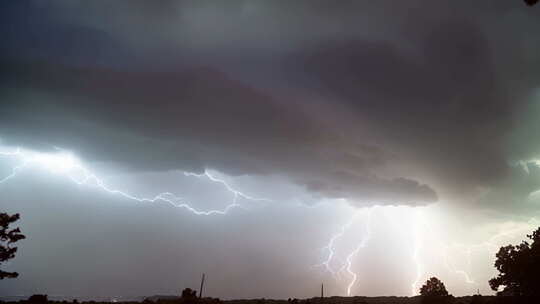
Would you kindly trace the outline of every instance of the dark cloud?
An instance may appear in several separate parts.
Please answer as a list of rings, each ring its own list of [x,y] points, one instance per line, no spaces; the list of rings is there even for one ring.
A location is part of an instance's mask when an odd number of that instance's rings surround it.
[[[539,196],[537,192],[540,188],[540,168],[538,164],[530,162],[526,163],[517,164],[512,167],[510,172],[505,178],[500,180],[492,187],[483,192],[476,201],[470,203],[475,204],[487,210],[503,212],[503,216],[514,215],[524,215],[529,216],[536,215]]]
[[[518,39],[500,31],[493,19],[524,13],[521,6],[495,2],[488,6],[465,3],[449,4],[415,1],[403,5],[385,1],[375,4],[348,2],[329,7],[327,2],[212,2],[172,2],[157,6],[135,2],[128,6],[115,2],[104,12],[101,5],[59,2],[41,6],[33,2],[6,5],[3,53],[1,123],[4,141],[22,144],[44,143],[74,149],[86,159],[112,161],[137,170],[166,170],[175,168],[199,172],[208,167],[235,175],[279,174],[321,195],[382,204],[422,204],[436,201],[435,191],[455,195],[496,184],[508,175],[506,137],[513,127],[515,111],[534,82],[530,80],[522,82],[517,93],[509,75],[517,74],[509,63],[524,64],[521,51],[501,50],[500,46]],[[511,25],[507,32],[520,31],[524,24]],[[20,18],[24,13],[35,18]]]
[[[504,133],[510,127],[515,101],[510,101],[505,93],[505,84],[500,82],[494,72],[490,51],[484,38],[473,25],[463,21],[439,24],[429,30],[423,38],[412,41],[418,48],[413,52],[408,52],[389,42],[364,40],[333,43],[328,43],[307,54],[300,54],[299,58],[306,58],[304,68],[335,96],[346,102],[348,107],[378,132],[379,141],[386,141],[387,145],[413,154],[413,161],[423,163],[432,168],[447,181],[454,181],[465,186],[487,184],[506,175],[505,156],[500,152]]]
[[[214,168],[229,174],[282,174],[302,184],[318,183],[317,192],[334,197],[361,199],[369,188],[370,194],[366,197],[377,203],[395,203],[394,199],[402,197],[401,201],[414,204],[435,201],[435,195],[431,189],[411,181],[404,183],[402,179],[391,181],[379,178],[370,171],[384,162],[383,152],[376,148],[355,149],[330,126],[323,125],[312,119],[292,104],[277,100],[211,69],[202,69],[167,72],[122,72],[98,69],[90,70],[43,65],[36,69],[32,64],[31,70],[3,67],[10,72],[11,80],[24,85],[20,90],[36,90],[38,97],[46,99],[46,107],[33,96],[8,97],[22,101],[3,108],[3,127],[12,134],[20,134],[18,140],[41,141],[46,137],[48,145],[76,147],[82,156],[102,161],[113,161],[136,169],[155,170],[186,169],[201,172],[206,168]],[[336,150],[323,153],[326,146],[331,146]],[[43,109],[37,118],[32,109]],[[25,83],[34,84],[26,89]],[[393,199],[386,198],[389,193]],[[30,129],[34,132],[23,132]]]

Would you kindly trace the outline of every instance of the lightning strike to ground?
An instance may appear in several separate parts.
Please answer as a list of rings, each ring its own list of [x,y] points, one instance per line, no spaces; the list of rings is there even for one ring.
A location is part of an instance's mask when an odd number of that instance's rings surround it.
[[[411,295],[414,296],[418,294],[417,287],[421,279],[422,275],[422,270],[423,268],[420,261],[419,256],[421,245],[420,230],[419,228],[423,222],[422,221],[422,216],[421,211],[417,208],[415,215],[414,228],[413,232],[414,236],[414,245],[412,259],[415,266],[415,273],[416,275],[414,280],[411,285]]]
[[[454,266],[453,260],[449,257],[448,253],[451,249],[460,251],[466,256],[468,268],[471,268],[472,253],[485,250],[493,257],[502,244],[501,239],[511,239],[538,226],[538,220],[534,217],[526,221],[526,225],[507,230],[502,230],[492,236],[487,240],[480,243],[468,245],[458,243],[454,243],[452,246],[442,245],[444,249],[443,256],[445,263],[445,265],[448,271],[463,276],[467,284],[476,284],[475,280],[472,277],[466,270],[458,269]]]
[[[352,277],[350,282],[347,287],[347,296],[351,296],[351,290],[356,282],[357,278],[357,273],[352,271],[352,258],[356,256],[361,249],[366,247],[367,244],[371,237],[371,220],[372,212],[374,207],[368,210],[367,218],[366,222],[365,231],[365,235],[359,244],[346,258],[347,264],[346,270]]]
[[[360,250],[366,246],[371,237],[371,218],[372,212],[375,207],[367,209],[367,216],[366,225],[364,231],[365,235],[357,246],[346,256],[345,260],[337,270],[334,269],[331,264],[336,258],[336,252],[335,243],[341,238],[350,230],[352,225],[356,222],[358,215],[362,213],[361,211],[356,212],[353,216],[350,221],[343,225],[338,232],[331,236],[327,245],[322,249],[328,251],[328,254],[323,262],[315,266],[324,267],[327,272],[331,273],[336,281],[340,279],[342,273],[347,273],[351,278],[347,285],[346,291],[348,296],[351,294],[351,290],[357,279],[357,274],[352,269],[353,258],[357,255]]]
[[[332,274],[333,278],[337,280],[338,278],[337,276],[340,271],[335,271],[330,264],[331,264],[334,258],[335,254],[335,242],[343,236],[347,230],[349,230],[352,225],[360,212],[356,212],[353,216],[349,222],[342,226],[338,232],[331,236],[328,243],[322,250],[327,250],[328,252],[327,258],[321,263],[314,267],[324,266],[326,271]]]
[[[451,246],[446,245],[441,243],[444,264],[449,272],[462,276],[467,284],[477,284],[468,271],[461,269],[457,269],[453,260],[448,253],[451,250],[458,250],[466,256],[467,266],[470,270],[472,263],[471,261],[473,252],[481,251],[484,250],[494,257],[495,254],[502,244],[499,240],[505,238],[513,238],[517,235],[538,226],[538,222],[536,218],[533,217],[527,221],[525,227],[519,227],[508,230],[502,230],[489,238],[489,239],[480,243],[468,245],[459,243],[455,243]],[[528,163],[531,162],[537,165],[540,165],[540,160],[532,159],[534,160],[520,161],[516,163],[528,174],[530,174]],[[540,194],[540,190],[532,191],[528,196],[529,198]]]

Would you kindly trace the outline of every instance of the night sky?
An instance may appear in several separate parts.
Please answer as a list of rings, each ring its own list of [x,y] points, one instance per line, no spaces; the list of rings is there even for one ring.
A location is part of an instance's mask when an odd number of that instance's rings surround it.
[[[328,295],[413,295],[428,277],[438,276],[452,294],[493,293],[486,282],[495,275],[494,254],[500,246],[518,242],[540,224],[540,117],[540,9],[517,0],[299,1],[67,1],[2,1],[0,10],[0,210],[21,214],[19,225],[27,238],[20,242],[18,255],[5,269],[19,272],[21,277],[0,283],[0,295],[30,295],[38,292],[67,297],[119,297],[178,293],[185,287],[197,288],[202,272],[207,274],[206,295],[224,298],[280,298],[317,296],[322,282]]]

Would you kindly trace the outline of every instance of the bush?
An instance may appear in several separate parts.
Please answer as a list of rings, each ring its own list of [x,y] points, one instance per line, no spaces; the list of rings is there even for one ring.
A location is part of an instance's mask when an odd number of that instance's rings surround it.
[[[48,298],[47,295],[40,294],[37,294],[33,295],[28,298],[28,302],[30,303],[37,304],[42,303],[46,303],[48,302]]]

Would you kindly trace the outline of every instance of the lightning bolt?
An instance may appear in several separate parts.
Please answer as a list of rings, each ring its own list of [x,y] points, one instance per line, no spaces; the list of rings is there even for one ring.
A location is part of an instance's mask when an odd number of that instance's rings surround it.
[[[472,264],[471,259],[473,252],[485,250],[491,255],[493,256],[501,246],[500,239],[507,238],[512,238],[519,234],[531,229],[538,225],[537,219],[533,217],[527,221],[525,227],[519,227],[512,229],[502,230],[492,236],[487,240],[479,243],[467,245],[460,243],[455,243],[451,246],[449,246],[440,242],[443,249],[443,257],[444,265],[449,272],[462,276],[467,284],[477,284],[470,274],[465,270],[456,268],[455,264],[448,253],[451,250],[458,250],[466,256],[467,266],[470,270]],[[536,165],[540,165],[540,161],[535,159],[527,161],[519,161],[515,164],[519,166],[528,174],[530,174],[528,163],[531,162],[535,163]],[[532,191],[528,196],[531,197],[540,194],[540,190]]]
[[[417,209],[415,216],[415,222],[413,234],[414,234],[414,244],[412,257],[413,263],[415,266],[415,271],[416,275],[414,280],[411,284],[411,295],[415,296],[419,294],[418,290],[418,286],[422,278],[422,274],[426,267],[423,266],[420,258],[419,257],[422,246],[422,238],[421,231],[429,231],[431,230],[424,218],[424,215],[421,209]],[[438,240],[438,242],[443,249],[442,251],[443,265],[450,272],[462,276],[467,284],[476,284],[471,275],[465,270],[456,268],[455,266],[454,259],[451,258],[449,252],[451,247]],[[472,248],[467,248],[463,251],[466,255],[469,269],[471,265],[471,256]]]
[[[346,258],[347,264],[346,270],[350,274],[352,278],[347,287],[347,296],[351,296],[351,290],[356,282],[357,278],[357,274],[352,271],[352,258],[357,255],[359,251],[363,248],[365,248],[367,244],[371,237],[371,218],[374,207],[368,210],[367,219],[365,229],[365,236],[358,245]]]
[[[501,239],[506,239],[513,238],[518,235],[535,227],[538,225],[538,220],[534,217],[525,222],[525,226],[518,227],[508,230],[502,230],[492,236],[488,240],[475,244],[467,245],[459,243],[455,243],[451,246],[442,245],[444,249],[443,255],[446,268],[451,272],[455,273],[464,277],[465,281],[469,284],[476,284],[475,280],[472,277],[466,270],[458,269],[449,261],[451,260],[447,252],[452,249],[461,251],[466,257],[469,269],[471,265],[471,257],[474,252],[485,250],[491,255],[494,255],[501,246]]]
[[[28,161],[23,161],[20,165],[13,167],[10,174],[1,179],[0,180],[0,184],[1,184],[16,176],[17,172],[24,168],[28,163]],[[14,157],[18,156],[22,153],[21,152],[20,148],[18,148],[14,151],[0,151],[0,155],[3,156],[10,157]]]
[[[201,174],[198,174],[190,172],[184,172],[185,177],[186,176],[191,176],[199,178],[203,178],[205,177],[211,181],[217,183],[221,184],[230,192],[234,194],[234,201],[241,197],[247,200],[256,201],[270,202],[272,200],[265,198],[258,198],[250,196],[246,194],[235,189],[231,186],[225,181],[214,176],[207,170],[205,170],[205,172]]]
[[[324,267],[327,272],[331,273],[336,281],[342,280],[344,275],[351,279],[346,282],[346,292],[347,296],[352,296],[352,289],[358,281],[358,274],[353,271],[354,258],[357,256],[361,249],[366,247],[372,236],[371,229],[371,220],[374,207],[368,209],[366,225],[365,234],[360,242],[352,251],[348,252],[343,261],[338,260],[338,252],[336,248],[337,242],[344,238],[358,220],[358,215],[363,212],[359,211],[334,234],[330,238],[328,243],[323,249],[327,251],[324,261],[316,266]],[[449,246],[442,242],[438,241],[441,245],[443,255],[442,264],[448,271],[449,273],[453,273],[463,278],[465,283],[473,285],[478,285],[468,270],[456,268],[455,258],[451,255],[457,250],[465,255],[467,266],[470,270],[472,263],[472,254],[477,251],[482,250],[487,250],[490,254],[496,252],[502,239],[514,237],[518,234],[528,230],[537,223],[536,219],[530,219],[527,224],[518,226],[511,229],[502,229],[481,243],[469,245],[455,244]],[[409,231],[413,237],[411,259],[415,275],[413,280],[410,285],[411,295],[414,296],[418,295],[418,289],[426,270],[423,260],[422,254],[425,241],[424,233],[431,231],[433,227],[429,227],[424,215],[424,208],[416,207],[414,209],[413,228]]]
[[[337,276],[340,271],[334,271],[331,265],[333,259],[335,255],[335,242],[343,236],[350,228],[359,214],[357,211],[353,216],[350,221],[343,225],[338,232],[331,236],[328,243],[322,250],[327,250],[328,252],[327,258],[321,263],[314,266],[317,267],[324,266],[327,272],[331,273],[335,280],[339,279]]]
[[[214,176],[207,170],[202,174],[198,174],[187,172],[183,172],[187,176],[193,176],[199,178],[205,178],[215,183],[221,184],[227,191],[233,194],[233,199],[224,209],[199,210],[193,207],[181,198],[170,192],[163,192],[151,197],[142,197],[117,189],[113,188],[105,183],[101,178],[84,165],[76,158],[71,154],[61,150],[57,153],[48,153],[34,152],[17,148],[12,151],[0,151],[0,156],[20,159],[20,164],[12,168],[11,173],[0,179],[0,185],[16,177],[21,170],[32,167],[44,169],[53,174],[62,175],[78,185],[94,186],[108,193],[122,197],[133,201],[151,203],[162,202],[167,203],[174,207],[185,209],[197,215],[202,215],[227,214],[232,208],[242,208],[238,201],[239,198],[254,201],[270,201],[269,199],[252,197],[240,191],[235,189],[225,181]]]
[[[357,280],[357,274],[352,269],[353,258],[355,257],[362,248],[365,248],[371,236],[371,218],[372,212],[375,207],[367,208],[366,207],[367,215],[366,225],[364,231],[365,235],[357,246],[346,256],[345,260],[337,270],[334,269],[331,264],[336,258],[336,252],[335,243],[341,238],[350,230],[352,225],[356,222],[359,215],[363,213],[362,211],[355,212],[351,220],[342,226],[338,232],[332,235],[327,245],[321,249],[329,251],[326,258],[322,263],[315,265],[315,267],[324,267],[327,272],[331,273],[335,280],[338,281],[341,277],[341,273],[347,273],[351,278],[347,285],[346,291],[348,296],[351,294],[351,290]]]
[[[414,280],[411,285],[411,295],[415,297],[418,293],[417,288],[422,276],[422,270],[423,268],[420,261],[419,256],[420,251],[421,247],[421,240],[420,231],[419,227],[423,224],[423,217],[420,209],[417,209],[415,213],[415,223],[413,232],[414,234],[414,245],[412,259],[415,266],[415,270],[416,276]]]
[[[448,271],[456,274],[462,276],[467,284],[476,284],[476,283],[472,277],[467,271],[462,269],[458,269],[454,266],[453,259],[450,259],[449,255],[447,253],[449,249],[449,246],[442,245],[444,249],[445,247],[444,255],[443,253],[443,258],[444,264]],[[463,253],[465,253],[466,258],[467,262],[467,266],[470,270],[471,264],[471,259],[472,249],[469,247],[464,250]]]

